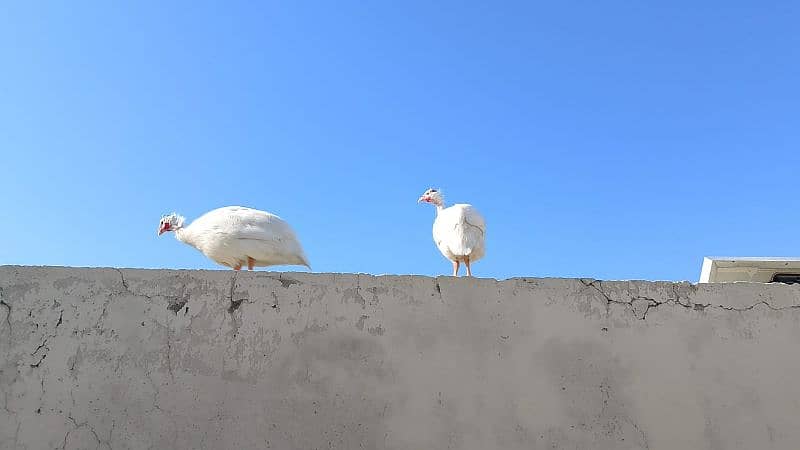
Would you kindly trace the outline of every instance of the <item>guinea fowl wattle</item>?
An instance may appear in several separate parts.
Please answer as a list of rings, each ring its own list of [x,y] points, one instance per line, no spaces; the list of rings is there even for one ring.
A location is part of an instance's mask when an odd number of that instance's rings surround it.
[[[292,228],[281,218],[271,213],[241,206],[227,206],[207,212],[188,225],[184,227],[185,218],[175,213],[161,217],[158,234],[173,231],[178,240],[194,247],[216,263],[239,271],[245,265],[251,270],[255,267],[279,265],[302,265],[311,268],[307,258]]]
[[[444,197],[438,189],[429,188],[417,201],[430,203],[436,206],[437,215],[433,225],[433,239],[441,253],[453,263],[453,276],[457,276],[461,261],[465,264],[468,276],[471,276],[471,264],[485,256],[485,236],[486,228],[485,221],[481,214],[470,204],[456,204],[445,208]]]

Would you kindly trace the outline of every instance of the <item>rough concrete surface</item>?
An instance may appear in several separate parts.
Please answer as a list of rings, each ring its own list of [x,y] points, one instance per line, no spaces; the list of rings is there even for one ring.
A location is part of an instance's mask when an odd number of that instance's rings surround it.
[[[700,285],[653,282],[606,282],[572,279],[484,279],[257,272],[90,269],[3,266],[0,277],[0,449],[248,449],[800,449],[800,286],[752,284]]]

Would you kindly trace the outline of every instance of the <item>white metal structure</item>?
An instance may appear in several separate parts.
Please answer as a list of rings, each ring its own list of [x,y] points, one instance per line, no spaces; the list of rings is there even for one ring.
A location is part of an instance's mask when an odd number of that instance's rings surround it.
[[[800,279],[800,257],[704,257],[699,283],[748,282],[766,283],[775,282],[792,282],[793,275]]]

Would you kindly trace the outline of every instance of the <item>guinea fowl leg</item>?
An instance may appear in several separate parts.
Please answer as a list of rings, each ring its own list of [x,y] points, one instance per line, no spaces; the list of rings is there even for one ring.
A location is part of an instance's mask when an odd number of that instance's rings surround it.
[[[459,261],[453,261],[453,276],[456,277],[458,276],[459,265],[460,265]]]
[[[467,272],[467,276],[472,276],[471,271],[469,255],[468,257],[465,257],[465,263]]]
[[[255,261],[252,257],[248,257],[248,270],[252,270],[254,269]]]

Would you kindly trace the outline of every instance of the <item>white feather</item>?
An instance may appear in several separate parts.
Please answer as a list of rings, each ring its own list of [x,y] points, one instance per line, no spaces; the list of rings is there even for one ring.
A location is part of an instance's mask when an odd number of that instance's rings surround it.
[[[290,265],[303,265],[310,269],[310,265],[301,245],[289,224],[279,217],[267,212],[240,206],[228,206],[209,211],[187,226],[176,230],[177,239],[192,246],[217,263],[229,267],[246,266],[249,258],[255,259],[255,266]]]
[[[446,208],[437,208],[437,215],[433,225],[433,239],[441,253],[448,259],[452,261],[464,261],[468,256],[470,263],[480,260],[485,255],[485,239],[486,227],[484,217],[470,204],[456,204]]]

